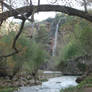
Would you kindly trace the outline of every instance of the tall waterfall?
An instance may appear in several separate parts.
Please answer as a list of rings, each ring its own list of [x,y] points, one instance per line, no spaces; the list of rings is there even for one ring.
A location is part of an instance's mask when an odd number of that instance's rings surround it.
[[[58,35],[59,25],[61,21],[62,17],[58,22],[56,26],[55,36],[54,41],[54,43],[52,51],[52,56],[55,56],[56,52],[57,43]]]

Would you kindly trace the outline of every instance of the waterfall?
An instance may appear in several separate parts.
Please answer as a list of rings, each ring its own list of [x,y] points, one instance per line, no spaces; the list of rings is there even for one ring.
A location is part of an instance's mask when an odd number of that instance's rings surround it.
[[[59,25],[61,21],[62,17],[58,22],[56,26],[55,36],[54,41],[54,43],[52,51],[52,56],[55,56],[56,52],[57,42],[58,35]]]

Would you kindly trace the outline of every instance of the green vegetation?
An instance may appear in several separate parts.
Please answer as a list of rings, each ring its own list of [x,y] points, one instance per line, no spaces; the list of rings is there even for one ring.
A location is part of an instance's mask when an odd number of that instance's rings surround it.
[[[22,64],[23,65],[25,61],[29,61],[30,60],[29,56],[30,58],[30,45],[31,45],[29,40],[26,38],[22,37],[18,40],[17,44],[17,48],[22,51],[20,53],[8,58],[7,58],[5,62],[7,63],[6,66],[7,64],[7,68],[4,69],[7,69],[8,67],[9,71],[8,73],[12,73],[11,72],[15,75],[15,73],[20,72],[18,71],[22,68]],[[4,55],[12,52],[11,45],[12,45],[12,41],[15,35],[15,32],[11,32],[7,35],[4,35],[1,40],[0,43],[0,47],[1,55]]]
[[[28,70],[31,72],[35,71],[36,73],[37,71],[44,62],[46,58],[46,52],[40,44],[35,42],[34,40],[30,40],[23,35],[19,38],[19,39],[17,43],[17,47],[20,51],[19,53],[13,56],[9,57],[4,61],[6,62],[1,62],[0,64],[2,68],[1,71],[2,69],[2,73],[5,73],[5,72],[3,72],[3,68],[4,70],[5,71],[6,68],[6,71],[7,74],[12,73],[10,74],[16,75],[16,73],[17,73],[22,69],[26,67],[28,72]],[[13,37],[15,36],[15,32],[11,32],[7,35],[2,36],[4,37],[0,40],[0,47],[1,55],[4,55],[9,53],[12,52],[11,46],[12,44]],[[10,71],[7,72],[7,70],[8,70]]]
[[[69,37],[65,39],[69,39],[67,43],[64,47],[62,52],[63,54],[62,53],[63,57],[64,61],[65,60],[73,58],[79,56],[86,54],[88,54],[92,52],[91,50],[92,48],[92,30],[91,32],[92,29],[91,24],[86,21],[83,20],[81,21],[76,22],[76,24],[73,24],[71,28],[71,22],[69,25],[69,22],[66,26],[66,29],[67,29],[66,32],[69,30],[70,31],[74,30],[73,31],[72,33],[71,31],[70,36],[66,36],[69,35],[69,34],[65,34],[67,35],[64,37]],[[67,28],[68,26],[69,28],[68,30]],[[75,29],[73,29],[74,26]]]
[[[63,36],[64,44],[64,45],[61,49],[61,50],[59,58],[60,58],[59,61],[60,61],[59,65],[61,65],[61,66],[66,64],[66,61],[73,60],[78,57],[86,55],[90,55],[92,52],[92,28],[91,23],[85,20],[79,18],[73,17],[71,17],[67,16],[67,20],[66,20],[67,22],[60,27],[60,31],[65,33],[65,35]],[[81,63],[81,65],[79,65],[80,63],[78,64],[78,68],[82,71],[85,72],[86,68],[86,65]],[[71,22],[70,20],[71,18]]]
[[[83,90],[81,89],[76,88],[78,87],[68,87],[70,88],[61,89],[61,91],[59,92],[83,92]]]
[[[85,72],[86,70],[86,64],[85,64],[78,62],[78,65],[77,65],[80,70],[81,71]]]
[[[82,90],[79,91],[76,87],[68,87],[70,88],[61,89],[61,91],[59,92],[82,92]]]
[[[31,47],[30,45],[31,50],[30,53],[31,53],[30,57],[30,61],[25,62],[24,67],[25,70],[32,74],[32,75],[35,79],[37,77],[38,69],[40,69],[40,66],[46,61],[46,57],[47,55],[45,50],[43,50],[43,47],[39,44],[35,43],[37,42],[31,41]]]
[[[0,87],[0,92],[15,92],[13,91],[17,90],[17,88],[9,87],[2,87],[1,89]]]
[[[53,69],[57,69],[55,68],[58,64],[63,72],[65,67],[66,67],[70,68],[67,66],[68,62],[67,61],[74,59],[77,57],[82,56],[86,54],[91,54],[92,52],[92,28],[91,23],[82,19],[78,18],[74,17],[70,17],[66,15],[63,15],[57,14],[55,18],[51,19],[50,18],[46,20],[47,22],[52,23],[51,27],[52,25],[51,32],[49,27],[50,25],[44,23],[39,26],[37,32],[35,27],[34,30],[31,27],[32,32],[27,31],[27,33],[25,32],[20,37],[17,42],[16,46],[20,52],[17,54],[7,58],[1,60],[0,65],[0,76],[9,76],[10,78],[10,74],[13,77],[17,75],[19,73],[26,72],[26,74],[32,75],[30,76],[32,77],[27,79],[32,79],[33,76],[35,83],[38,78],[38,71],[42,66],[43,64],[47,66],[51,66],[49,67]],[[12,52],[13,51],[12,47],[12,43],[14,38],[16,34],[13,29],[9,30],[12,32],[3,33],[5,34],[2,33],[4,29],[1,32],[2,36],[0,39],[0,56],[5,55]],[[54,35],[56,27],[58,20],[62,17],[62,20],[60,24],[61,25],[59,28],[59,33],[61,33],[58,38],[58,41],[60,41],[62,36],[63,41],[61,42],[63,43],[57,42],[57,48],[59,48],[58,44],[59,45],[62,45],[60,50],[55,53],[58,54],[54,57],[50,57],[48,53],[49,52],[51,52],[54,39]],[[92,77],[89,77],[82,82],[76,87],[71,87],[60,91],[62,92],[82,92],[82,88],[86,86],[91,87],[92,87]],[[76,70],[81,71],[84,73],[86,70],[87,69],[86,64],[85,64],[81,62],[80,63],[81,59],[78,63]],[[5,88],[0,88],[0,91],[3,92],[11,92],[16,89],[15,88],[7,87]],[[42,78],[44,79],[38,79],[41,81],[46,81],[46,79]],[[72,67],[70,66],[71,67],[70,72],[72,72]],[[65,19],[63,19],[64,16],[67,18]],[[35,33],[31,33],[34,31],[35,29]],[[75,73],[75,70],[73,70],[73,73]],[[29,29],[30,31],[30,27],[29,25]],[[48,60],[48,64],[46,63]],[[50,31],[50,35],[49,32],[49,30]],[[23,30],[26,31],[25,29]],[[50,58],[49,60],[47,59]],[[50,41],[51,39],[51,43]],[[60,56],[59,55],[60,52]],[[58,55],[59,57],[57,57]],[[75,62],[77,62],[76,60]],[[62,34],[63,33],[65,34]],[[71,66],[71,63],[70,64]],[[54,68],[53,67],[54,65]],[[74,67],[75,69],[75,66]]]
[[[79,55],[79,57],[82,53],[82,48],[81,50],[79,44],[75,41],[71,41],[64,47],[62,53],[63,51],[63,56],[62,54],[63,60],[65,60],[70,59]]]
[[[85,77],[85,80],[81,82],[78,86],[78,88],[88,87],[92,87],[92,74],[90,77],[89,75],[86,79]]]
[[[39,29],[35,38],[38,43],[41,43],[45,45],[49,42],[49,36],[48,31],[49,31],[46,27],[46,25],[42,24],[44,25],[41,25]]]

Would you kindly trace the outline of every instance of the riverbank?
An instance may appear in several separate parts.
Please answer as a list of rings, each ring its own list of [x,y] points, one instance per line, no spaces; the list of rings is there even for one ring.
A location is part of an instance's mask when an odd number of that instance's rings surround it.
[[[91,74],[85,78],[84,81],[81,82],[78,86],[74,87],[70,87],[63,90],[62,91],[62,88],[60,92],[92,92],[92,74]]]
[[[43,84],[39,85],[27,86],[23,86],[19,88],[19,87],[16,88],[14,87],[2,87],[1,92],[30,92],[31,89],[31,92],[60,92],[61,87],[62,89],[66,88],[70,86],[77,86],[77,83],[75,81],[77,77],[78,76],[62,76],[60,77],[53,78],[47,79],[49,80],[41,83]],[[18,90],[16,90],[17,88],[18,88]]]
[[[43,84],[41,83],[47,81],[48,81],[49,77],[50,78],[60,77],[62,75],[61,72],[57,72],[45,71],[45,72],[41,70],[39,70],[38,74],[37,78],[38,77],[35,85],[35,80],[34,79],[31,75],[26,73],[22,73],[17,75],[11,80],[10,81],[9,77],[4,77],[6,78],[1,77],[0,80],[0,92],[14,92],[14,90],[17,90],[15,89],[23,86],[31,86],[29,87],[39,85]]]
[[[70,86],[77,86],[78,85],[75,80],[77,79],[77,76],[60,76],[62,77],[51,78],[47,81],[46,82],[42,82],[42,84],[37,86],[33,86],[29,87],[31,86],[22,87],[17,91],[19,92],[60,92],[61,87],[62,89],[66,88]]]

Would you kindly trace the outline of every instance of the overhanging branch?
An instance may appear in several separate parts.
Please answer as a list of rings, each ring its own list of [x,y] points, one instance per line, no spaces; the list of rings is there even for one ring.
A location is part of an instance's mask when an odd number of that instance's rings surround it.
[[[83,18],[91,22],[92,22],[92,15],[80,10],[79,10],[69,7],[57,5],[42,5],[36,6],[32,5],[34,6],[29,7],[31,6],[27,6],[16,9],[16,11],[13,10],[4,12],[0,14],[0,21],[3,19],[4,20],[8,18],[9,17],[15,16],[19,14],[21,14],[28,13],[28,12],[32,13],[33,10],[36,9],[38,10],[34,12],[36,13],[37,12],[51,12],[49,11],[61,12],[65,13],[69,15],[76,16]],[[18,11],[20,12],[15,12]]]
[[[76,16],[80,17],[92,22],[92,15],[89,14],[85,12],[72,8],[58,5],[42,5],[36,6],[32,5],[34,6],[29,7],[31,6],[22,7],[15,10],[8,11],[1,13],[0,14],[0,21],[5,20],[9,17],[13,17],[14,16],[15,17],[19,15],[19,14],[23,14],[26,13],[27,18],[32,15],[33,10],[36,9],[35,13],[40,12],[48,12],[52,11],[61,12],[65,13],[69,15]],[[0,56],[0,58],[8,57],[16,54],[19,52],[17,48],[16,47],[16,42],[21,34],[24,26],[25,21],[26,21],[25,17],[21,16],[23,18],[22,21],[20,29],[18,33],[14,39],[12,47],[14,50],[15,51],[7,55]],[[16,12],[17,11],[19,12]]]

